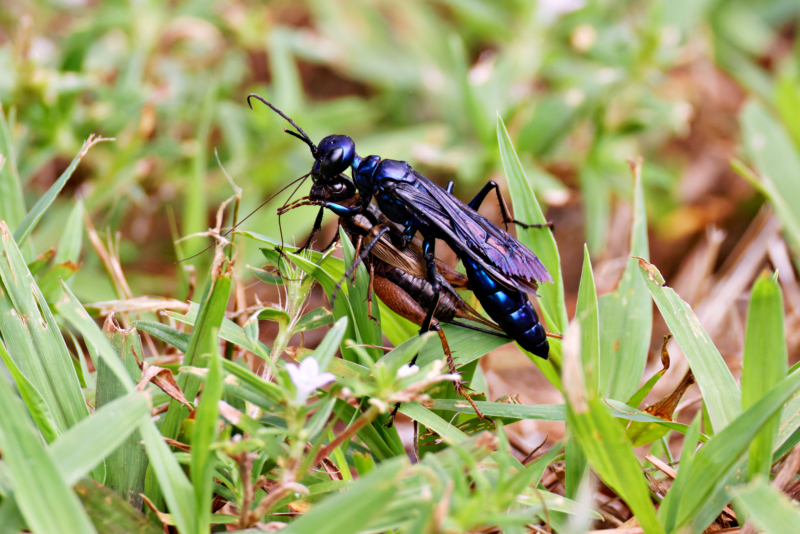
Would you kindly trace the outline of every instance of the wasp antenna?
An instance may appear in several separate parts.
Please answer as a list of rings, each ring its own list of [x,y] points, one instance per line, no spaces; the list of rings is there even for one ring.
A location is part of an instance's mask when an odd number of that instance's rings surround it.
[[[316,153],[316,147],[304,130],[298,125],[288,116],[279,109],[262,97],[254,93],[252,93],[247,96],[248,105],[252,108],[251,98],[255,98],[263,103],[290,123],[299,133],[299,135],[296,134],[287,130],[283,130],[301,139],[311,147],[313,153]]]
[[[284,132],[297,138],[305,143],[310,147],[312,154],[317,160],[317,150],[315,145],[308,139],[289,129],[284,129]]]

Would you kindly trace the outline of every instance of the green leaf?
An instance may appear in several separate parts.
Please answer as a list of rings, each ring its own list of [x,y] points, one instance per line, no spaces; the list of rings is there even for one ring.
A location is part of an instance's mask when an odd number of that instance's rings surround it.
[[[66,297],[56,305],[59,314],[81,333],[87,344],[93,345],[98,355],[111,370],[123,386],[126,393],[134,391],[135,385],[122,361],[106,337],[97,326],[66,284],[61,284]]]
[[[174,347],[184,353],[188,350],[189,342],[191,338],[191,334],[181,332],[174,328],[164,324],[153,321],[142,321],[133,321],[132,326],[139,330],[148,334]]]
[[[783,301],[780,288],[777,282],[768,277],[761,277],[756,281],[751,292],[745,336],[741,382],[742,394],[742,408],[746,410],[752,406],[765,395],[786,376],[787,364],[787,348],[784,327]],[[750,445],[749,464],[750,479],[760,474],[768,478],[772,461],[773,443],[777,434],[780,417],[777,413]]]
[[[727,366],[719,352],[687,303],[678,296],[673,289],[667,287],[661,274],[655,266],[645,261],[639,261],[640,273],[668,326],[686,357],[693,372],[706,404],[715,432],[719,432],[741,414],[741,394]]]
[[[361,343],[380,346],[382,341],[380,322],[380,312],[378,306],[373,306],[374,317],[377,323],[368,317],[369,275],[363,263],[360,263],[356,270],[356,282],[351,284],[349,279],[344,282],[349,286],[347,295],[356,325],[356,329],[361,337]],[[340,240],[345,261],[345,267],[349,269],[355,259],[355,250],[343,228],[339,228]],[[383,354],[380,349],[372,348],[364,348],[373,361],[377,361]]]
[[[567,426],[574,435],[593,468],[605,483],[617,493],[629,506],[647,534],[663,534],[664,530],[657,520],[647,484],[631,444],[624,434],[624,430],[610,415],[603,400],[595,397],[587,397],[582,368],[581,347],[582,334],[579,323],[572,322],[564,340],[564,363],[563,380],[567,402]]]
[[[131,436],[138,436],[137,426],[143,416],[149,416],[150,406],[146,394],[133,392],[107,403],[91,416],[83,420],[57,439],[48,449],[55,459],[68,485],[74,485],[104,459],[110,455]],[[92,440],[86,437],[92,435]]]
[[[645,285],[637,273],[637,259],[630,257],[616,290],[599,298],[600,336],[600,391],[602,396],[622,401],[629,399],[638,388],[646,364],[652,326],[652,304]],[[650,258],[647,234],[647,220],[641,176],[641,163],[632,164],[634,177],[633,210],[633,224],[630,240],[630,256],[637,256],[646,259]]]
[[[217,438],[218,426],[217,421],[219,414],[218,403],[222,397],[222,370],[219,353],[213,352],[210,358],[209,372],[197,411],[192,439],[191,460],[191,473],[195,496],[195,504],[198,512],[196,533],[203,534],[209,531],[211,521],[214,478],[214,452],[211,447]]]
[[[13,148],[13,143],[3,109],[0,104],[0,153],[5,161],[0,163],[0,219],[12,227],[17,227],[25,217],[25,205],[21,181]]]
[[[332,308],[333,316],[337,321],[343,317],[348,317],[347,327],[341,347],[343,357],[351,361],[357,361],[357,355],[351,351],[347,351],[343,341],[350,339],[359,344],[365,343],[360,336],[354,314],[346,294],[346,288],[342,287],[338,295],[334,300]],[[317,280],[330,300],[339,278],[334,278],[335,274],[329,270],[329,262],[326,261],[323,265],[313,263],[303,257],[289,253],[292,262],[305,272]]]
[[[218,345],[218,334],[222,325],[231,287],[232,273],[229,264],[212,266],[212,275],[201,301],[191,338],[183,361],[185,366],[204,366],[209,355],[216,353]],[[177,400],[171,398],[169,407],[160,431],[167,438],[176,439],[184,420],[188,415],[188,409]],[[198,394],[201,381],[195,376],[187,376],[181,375],[177,378],[177,382],[187,399],[194,399]]]
[[[0,329],[9,353],[19,369],[34,385],[47,404],[59,430],[63,432],[89,414],[72,360],[54,317],[43,295],[36,284],[16,244],[4,222],[0,221],[0,237],[3,249],[0,258]]]
[[[368,447],[370,452],[380,461],[386,460],[398,455],[394,451],[391,444],[387,443],[377,429],[374,425],[367,425],[360,429],[357,434],[358,438]],[[355,420],[357,409],[338,398],[334,407],[334,412],[338,418],[347,424]]]
[[[40,220],[44,214],[64,187],[83,158],[94,145],[100,142],[111,140],[98,137],[91,135],[83,145],[80,151],[68,167],[48,190],[33,207],[19,226],[14,233],[14,238],[19,245],[23,244]]]
[[[240,346],[265,359],[269,357],[269,348],[259,341],[249,338],[247,334],[242,327],[226,318],[223,318],[219,331],[219,337],[225,340]],[[184,315],[168,311],[164,314],[179,321],[193,326],[197,324],[197,319],[200,306],[196,303],[191,303],[189,311]],[[178,338],[171,332],[170,338],[178,343]],[[165,335],[170,332],[165,328],[160,329]],[[152,330],[159,330],[153,326]],[[188,350],[188,343],[185,349]],[[151,328],[149,324],[147,327]]]
[[[327,333],[325,337],[318,345],[313,354],[318,363],[320,372],[326,371],[333,359],[347,329],[347,325],[348,321],[346,317],[341,317]]]
[[[328,309],[320,307],[313,310],[305,314],[299,319],[292,332],[294,334],[330,325],[334,323],[333,314]]]
[[[84,207],[82,198],[78,197],[75,201],[73,208],[64,226],[64,230],[58,245],[55,257],[55,263],[60,264],[68,262],[78,263],[80,259],[84,226]]]
[[[599,399],[589,400],[588,411],[580,411],[568,408],[567,423],[574,433],[593,468],[607,485],[616,491],[631,508],[642,526],[647,533],[663,533],[664,531],[656,519],[648,488],[631,444],[625,436],[622,428],[610,416]]]
[[[14,379],[17,389],[33,420],[46,442],[51,443],[61,434],[54,420],[49,407],[36,388],[18,368],[11,357],[8,353],[2,341],[0,339],[0,355],[6,367]]]
[[[584,244],[584,260],[581,277],[575,315],[576,319],[580,325],[582,337],[581,342],[581,354],[589,392],[594,395],[598,393],[600,350],[600,332],[598,302],[593,272],[588,247]]]
[[[149,520],[111,489],[87,480],[83,480],[78,483],[76,490],[91,520],[100,533],[107,534],[161,534],[162,530],[158,528]]]
[[[508,338],[480,332],[454,325],[441,324],[450,347],[457,368],[463,367],[495,349],[510,342]],[[427,334],[423,336],[415,336],[410,338],[380,359],[381,364],[397,367],[408,362],[418,350],[416,365],[422,367],[436,360],[440,360],[445,356],[438,336]],[[417,338],[423,338],[425,343],[420,342]],[[421,348],[416,344],[421,343]]]
[[[289,529],[292,534],[354,534],[361,531],[368,523],[382,511],[386,503],[392,499],[398,491],[396,479],[409,461],[405,458],[398,458],[384,463],[370,474],[349,486],[346,492],[335,494],[314,507],[311,511],[291,523]]]
[[[283,393],[279,386],[271,382],[268,382],[245,367],[224,358],[222,364],[224,370],[259,392],[272,402],[277,404],[283,402]]]
[[[282,330],[286,328],[291,319],[286,311],[275,308],[268,307],[261,310],[258,315],[258,319],[263,320],[277,322]]]
[[[158,480],[160,492],[166,502],[180,533],[196,532],[196,520],[197,514],[192,486],[177,460],[163,439],[162,435],[151,419],[150,414],[148,414],[140,420],[139,429],[143,439],[150,463],[152,473]],[[148,493],[151,497],[154,493]]]
[[[474,401],[479,409],[486,415],[492,417],[554,421],[564,421],[566,415],[565,406],[561,404],[555,405],[542,404],[538,405],[530,405],[496,402]],[[454,399],[433,399],[424,404],[430,409],[435,410],[456,411],[460,413],[475,413],[470,404],[464,400]]]
[[[72,262],[67,262],[62,264],[58,264],[53,267],[39,280],[38,284],[43,295],[48,303],[55,303],[62,295],[60,282],[70,280],[75,273],[79,270],[79,265]]]
[[[675,484],[681,483],[684,491],[672,498],[680,500],[674,527],[679,528],[692,521],[706,502],[729,483],[728,478],[736,469],[738,461],[747,450],[752,440],[770,421],[774,415],[779,413],[785,402],[800,390],[800,372],[795,372],[784,379],[745,412],[720,431],[695,454],[691,469],[684,472],[683,466],[679,469]],[[664,525],[670,530],[674,530],[669,524]],[[669,492],[664,502],[670,499]],[[681,477],[688,477],[684,482]]]
[[[62,476],[59,467],[51,454],[47,451],[17,398],[15,398],[6,380],[0,380],[0,431],[0,446],[3,452],[3,459],[13,480],[14,497],[29,528],[34,532],[48,532],[92,533],[96,532],[75,494]]]
[[[658,517],[667,530],[671,531],[677,519],[678,509],[680,501],[677,497],[682,493],[686,486],[687,477],[683,476],[675,480],[667,495],[667,498],[663,500],[657,514]],[[679,470],[688,473],[692,470],[693,463],[700,434],[700,426],[702,419],[702,415],[699,410],[685,435],[680,460],[680,465]],[[675,496],[670,497],[669,493],[674,491]]]
[[[106,460],[107,475],[105,485],[117,491],[137,510],[142,510],[142,499],[140,495],[144,490],[145,475],[147,468],[147,461],[144,448],[141,443],[141,437],[138,431],[134,431]],[[133,382],[138,383],[142,374],[136,360],[143,361],[144,354],[138,332],[134,329],[122,329],[116,324],[112,313],[106,320],[103,330]],[[114,400],[129,394],[129,390],[119,381],[111,368],[106,364],[104,359],[100,359],[97,366],[96,405],[99,411]],[[131,428],[136,426],[141,417],[136,417],[130,422]],[[105,429],[101,432],[110,432],[110,429]]]
[[[766,479],[761,478],[741,489],[734,490],[739,505],[743,506],[752,520],[768,534],[783,534],[795,531],[800,523],[800,512],[792,501],[783,493],[768,484]]]
[[[796,172],[800,165],[800,154],[783,128],[758,100],[751,100],[743,109],[740,118],[746,150],[761,175],[755,186],[762,190],[773,204],[793,247],[796,257],[800,252],[800,203],[796,201],[800,196],[800,182],[796,177]]]
[[[417,402],[401,404],[399,412],[417,421],[429,429],[437,433],[442,438],[445,443],[451,444],[458,444],[466,441],[471,438],[458,428],[440,417],[428,409]],[[522,464],[515,458],[504,451],[497,451],[490,456],[502,465],[513,467],[518,470],[522,468]]]
[[[520,242],[536,253],[553,278],[553,284],[545,283],[540,286],[541,304],[546,310],[553,323],[546,326],[557,334],[565,331],[568,321],[564,297],[564,291],[559,252],[552,231],[548,228],[533,228],[525,230],[519,228],[518,235]],[[528,224],[543,224],[547,222],[532,187],[525,174],[501,117],[497,116],[497,134],[501,157],[515,211],[515,218]]]

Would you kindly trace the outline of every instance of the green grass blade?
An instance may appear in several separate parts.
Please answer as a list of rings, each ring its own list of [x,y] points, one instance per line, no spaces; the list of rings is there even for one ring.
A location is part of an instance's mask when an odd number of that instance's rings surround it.
[[[218,274],[218,269],[215,265],[212,269],[212,275],[202,299],[194,326],[188,349],[184,357],[184,365],[200,367],[204,364],[208,355],[216,352],[218,344],[218,332],[223,321],[231,286],[232,273],[229,268]],[[188,408],[172,398],[161,429],[162,435],[175,440],[183,422],[188,415]],[[201,382],[197,377],[180,375],[177,380],[178,385],[182,390],[187,399],[192,400],[197,396]]]
[[[479,409],[486,415],[493,417],[554,421],[564,421],[566,414],[564,404],[550,405],[545,404],[535,405],[514,404],[498,402],[475,401]],[[435,410],[456,411],[462,413],[474,412],[470,404],[464,400],[458,399],[433,399],[424,403],[426,407]]]
[[[376,459],[383,461],[398,455],[393,450],[392,445],[387,442],[373,425],[367,425],[358,431],[357,436],[369,449]],[[338,398],[334,407],[334,412],[339,419],[348,424],[355,420],[357,409]]]
[[[135,385],[125,366],[108,340],[92,319],[72,292],[66,285],[61,284],[66,297],[56,305],[59,314],[69,323],[80,332],[86,342],[94,347],[100,357],[111,370],[124,387],[127,394],[134,390]]]
[[[14,233],[14,238],[19,245],[23,244],[66,184],[83,158],[94,145],[100,142],[109,140],[111,139],[95,138],[92,134],[83,145],[79,153],[73,160],[69,166],[33,207],[20,224]]]
[[[5,496],[0,504],[0,534],[17,534],[26,528],[25,522],[21,512],[12,493]]]
[[[598,392],[600,349],[600,332],[598,302],[593,272],[588,247],[584,244],[584,259],[575,314],[576,319],[580,325],[582,338],[581,343],[581,355],[589,393],[595,396]]]
[[[478,332],[453,325],[441,324],[454,357],[455,363],[459,368],[479,358],[493,350],[510,342],[508,338]],[[441,344],[437,336],[429,336],[425,338],[431,340],[424,343],[420,349],[416,364],[422,367],[435,360],[440,360],[445,356]],[[416,346],[418,336],[410,338],[383,357],[381,361],[388,365],[399,366],[401,361],[406,364],[413,355],[413,351],[406,352],[407,347]]]
[[[646,533],[663,533],[664,531],[656,519],[655,510],[650,499],[649,490],[630,442],[626,438],[622,428],[608,413],[600,399],[589,400],[587,411],[581,411],[568,408],[567,415],[567,423],[575,434],[592,467],[609,487],[613,488],[623,499],[630,506]]]
[[[418,402],[406,403],[401,405],[399,411],[412,419],[417,421],[429,429],[437,433],[447,444],[459,444],[470,439],[468,435],[459,429],[450,422],[443,419],[433,412]],[[490,456],[495,460],[502,465],[506,467],[512,467],[518,470],[523,468],[522,464],[514,457],[505,451],[496,451]]]
[[[266,381],[262,378],[245,367],[224,358],[222,362],[224,370],[237,378],[254,389],[258,391],[275,404],[280,404],[283,400],[283,395],[282,391],[276,384]]]
[[[333,303],[332,310],[334,317],[337,321],[343,317],[348,317],[347,328],[341,346],[342,356],[351,361],[358,361],[355,352],[346,350],[344,341],[349,339],[359,344],[363,343],[348,296],[346,293],[347,289],[343,286]],[[322,265],[312,262],[303,257],[289,253],[292,262],[305,272],[317,280],[330,300],[338,280],[337,273],[330,272],[328,262]]]
[[[223,318],[219,331],[219,337],[225,340],[240,346],[264,358],[269,358],[270,349],[259,341],[250,339],[242,327],[227,318]],[[146,321],[134,323],[137,327],[154,335],[163,341],[170,343],[182,343],[185,339],[185,347],[182,351],[187,352],[191,336],[179,332],[163,325],[159,327]],[[172,312],[165,312],[166,315],[178,321],[193,326],[197,323],[197,319],[200,306],[191,302],[189,311],[184,315]],[[179,345],[173,345],[179,349]]]
[[[78,197],[75,201],[73,208],[66,222],[55,256],[55,263],[59,264],[71,261],[77,263],[80,258],[82,246],[82,240],[84,228],[84,207],[82,198]]]
[[[568,321],[564,297],[564,291],[559,252],[552,231],[548,228],[533,228],[525,230],[520,228],[517,233],[520,242],[536,253],[551,275],[553,283],[542,283],[539,289],[542,307],[546,309],[553,323],[547,325],[549,330],[559,333],[565,331]],[[514,207],[514,218],[528,224],[542,224],[547,222],[532,187],[525,174],[501,117],[497,117],[497,134],[501,157]]]
[[[669,328],[685,355],[693,372],[706,404],[715,432],[719,432],[741,414],[741,393],[734,379],[719,352],[687,303],[678,296],[673,289],[667,287],[661,274],[655,266],[641,260],[639,266],[640,273]]]
[[[800,254],[800,204],[797,200],[800,196],[800,184],[795,173],[800,166],[800,154],[785,130],[763,105],[756,100],[751,100],[744,108],[740,116],[747,153],[753,161],[761,176],[756,186],[764,191],[772,202],[790,240],[796,255]]]
[[[142,320],[132,322],[132,326],[139,330],[148,334],[174,347],[180,351],[185,353],[188,349],[191,334],[181,332],[176,329],[162,323],[151,321]]]
[[[776,281],[768,277],[762,277],[757,280],[752,289],[746,328],[741,381],[742,395],[742,408],[745,410],[751,407],[786,376],[787,364],[787,348],[784,327],[783,301],[780,288]],[[772,461],[773,443],[777,434],[780,417],[777,413],[750,445],[749,464],[749,474],[751,479],[760,473],[768,478]]]
[[[192,160],[191,184],[187,189],[187,195],[183,211],[183,232],[188,235],[207,230],[208,226],[206,220],[208,208],[206,176],[208,161],[208,141],[218,93],[217,82],[213,79],[209,79],[206,84],[204,100],[199,116],[199,123],[197,127],[197,145]],[[186,243],[184,251],[188,257],[202,250],[199,241],[194,240],[190,243]]]
[[[14,481],[14,497],[28,526],[33,532],[50,533],[92,533],[96,532],[75,494],[64,479],[53,456],[47,451],[19,401],[13,394],[7,382],[3,378],[0,382],[0,432],[0,446],[3,452],[3,459]]]
[[[48,405],[36,388],[18,368],[11,357],[8,353],[1,339],[0,341],[0,356],[3,362],[15,381],[17,389],[33,420],[39,430],[47,443],[52,443],[61,434]]]
[[[722,430],[695,454],[691,470],[685,475],[681,475],[680,468],[675,484],[679,482],[682,476],[687,476],[688,480],[682,482],[684,490],[680,496],[680,503],[675,528],[681,527],[693,520],[701,508],[712,496],[725,487],[728,478],[737,466],[738,461],[746,451],[754,438],[783,407],[784,403],[800,389],[800,372],[795,372],[784,379],[760,400]]]
[[[145,444],[152,472],[157,479],[159,484],[160,494],[165,500],[180,533],[189,533],[196,532],[196,511],[193,489],[176,458],[163,440],[163,437],[148,414],[140,420],[139,429]]]
[[[140,495],[143,491],[147,464],[144,448],[138,431],[133,431],[116,450],[107,456],[106,463],[107,476],[105,485],[117,491],[136,509],[142,510],[142,499]],[[121,329],[115,323],[113,315],[109,315],[104,325],[104,332],[133,382],[138,383],[141,377],[141,371],[136,360],[142,361],[144,354],[138,332],[134,329]],[[103,358],[97,363],[96,404],[98,411],[110,403],[129,394],[128,389],[117,378]],[[131,428],[136,426],[140,418],[136,416],[129,424]]]
[[[18,171],[16,159],[13,148],[13,144],[8,126],[2,106],[0,104],[0,153],[6,161],[0,170],[0,220],[6,221],[9,226],[16,228],[25,217],[25,205],[20,176]]]
[[[676,479],[659,508],[657,515],[668,532],[672,531],[677,520],[678,508],[680,504],[680,499],[693,466],[693,461],[700,434],[700,427],[702,415],[698,412],[686,433],[680,458],[680,465],[679,470],[684,474]]]
[[[584,383],[580,343],[582,339],[580,324],[572,322],[564,340],[564,368],[563,381],[566,392],[567,406],[567,428],[573,433],[595,472],[628,504],[639,523],[647,534],[663,534],[664,530],[658,521],[651,499],[648,486],[630,442],[626,437],[623,429],[610,415],[603,400],[596,397],[588,397]]]
[[[327,370],[335,356],[337,350],[347,329],[347,318],[343,317],[337,321],[332,328],[328,331],[323,339],[314,351],[313,355],[319,365],[319,371],[323,372]]]
[[[800,522],[800,513],[795,504],[791,502],[787,496],[770,485],[762,478],[733,493],[737,496],[738,504],[744,507],[752,520],[768,534],[783,534],[796,531]]]
[[[304,314],[297,322],[292,333],[294,334],[327,326],[334,323],[333,315],[328,309],[320,307]]]
[[[149,416],[150,404],[146,394],[133,392],[112,401],[100,408],[91,416],[83,420],[60,437],[49,447],[49,451],[55,459],[68,485],[74,485],[105,458],[111,455],[132,436],[139,438],[136,429],[143,416]],[[136,465],[119,467],[126,470],[135,468]],[[113,480],[115,475],[109,474],[109,479]],[[139,501],[141,508],[141,497]]]
[[[0,329],[9,352],[18,367],[33,384],[47,403],[61,433],[88,415],[88,409],[85,403],[76,371],[58,326],[43,295],[36,284],[16,244],[4,222],[0,222],[0,239],[2,243],[2,254],[0,258]]]
[[[646,363],[652,328],[652,302],[645,285],[637,273],[637,259],[630,257],[616,291],[600,298],[600,391],[602,396],[622,401],[628,400],[638,389]],[[641,176],[641,168],[639,163],[632,165],[634,177],[633,210],[633,224],[630,240],[630,255],[649,259],[649,249],[647,233],[647,220]]]
[[[132,534],[163,534],[162,530],[158,528],[149,520],[111,489],[87,480],[82,480],[77,484],[76,491],[93,523],[100,533],[105,534],[119,533]]]
[[[61,281],[68,283],[78,270],[80,266],[73,262],[67,262],[62,264],[58,264],[53,267],[39,279],[38,284],[41,291],[46,301],[51,304],[55,303],[62,297],[61,285]]]
[[[195,497],[195,505],[198,512],[197,519],[197,534],[204,534],[209,531],[211,520],[214,479],[214,462],[215,454],[211,447],[217,437],[218,426],[217,422],[219,414],[218,403],[222,396],[222,370],[219,353],[211,353],[209,364],[209,372],[197,411],[192,439],[191,460],[191,474]]]
[[[348,487],[345,493],[337,493],[316,506],[309,512],[290,524],[288,530],[293,534],[354,534],[361,531],[373,517],[378,515],[397,493],[397,477],[408,462],[404,457],[384,463],[368,475]]]
[[[378,322],[375,322],[368,317],[368,305],[367,301],[369,289],[369,274],[362,263],[357,267],[355,283],[351,284],[349,280],[347,281],[348,289],[347,297],[356,323],[356,328],[362,339],[361,343],[379,346],[383,343],[380,324],[380,314],[379,307],[373,304],[372,308],[374,317]],[[340,234],[343,254],[345,261],[345,265],[348,269],[353,263],[355,251],[353,246],[343,229],[340,228]],[[369,348],[364,348],[375,362],[383,355],[381,349]]]

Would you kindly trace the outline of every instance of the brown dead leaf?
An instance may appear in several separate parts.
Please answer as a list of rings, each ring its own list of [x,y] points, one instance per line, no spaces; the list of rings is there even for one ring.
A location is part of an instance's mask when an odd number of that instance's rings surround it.
[[[674,391],[665,397],[653,404],[645,408],[644,412],[668,421],[671,421],[676,408],[680,400],[686,391],[695,381],[691,369],[689,369]],[[662,348],[662,361],[663,355],[666,350]]]
[[[146,362],[142,362],[140,366],[142,370],[142,377],[136,387],[137,391],[143,392],[148,382],[152,382],[154,384],[172,398],[185,405],[191,411],[195,410],[191,404],[190,404],[177,384],[171,370],[168,369],[150,365]]]

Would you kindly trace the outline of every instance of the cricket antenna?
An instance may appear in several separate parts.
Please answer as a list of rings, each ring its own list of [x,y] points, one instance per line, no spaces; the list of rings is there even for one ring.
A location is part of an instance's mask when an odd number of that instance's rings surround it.
[[[251,109],[253,109],[250,99],[255,98],[260,101],[278,114],[292,125],[299,133],[286,129],[283,131],[299,139],[305,143],[310,147],[313,156],[317,160],[317,148],[310,138],[299,125],[298,125],[289,117],[276,107],[259,95],[252,93],[247,96],[247,102]]]

